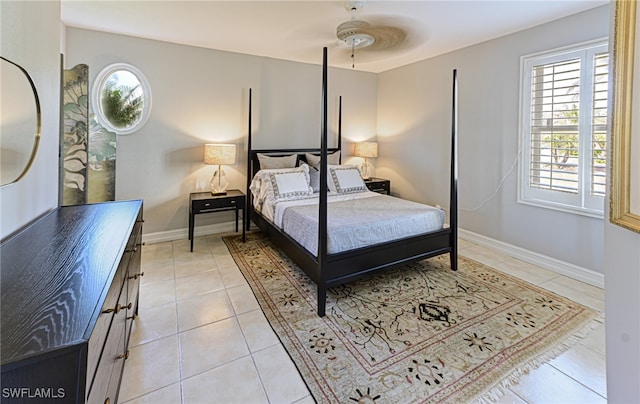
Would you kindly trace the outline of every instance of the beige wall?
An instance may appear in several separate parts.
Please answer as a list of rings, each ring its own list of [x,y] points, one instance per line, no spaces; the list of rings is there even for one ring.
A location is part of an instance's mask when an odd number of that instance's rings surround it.
[[[640,234],[612,224],[607,221],[604,226],[605,238],[605,286],[606,344],[607,374],[607,397],[609,403],[640,403],[640,240]],[[614,13],[612,12],[610,18],[611,23],[610,38],[614,37]],[[609,207],[609,195],[607,195],[607,208]],[[607,209],[606,218],[610,214]]]
[[[108,64],[123,62],[135,65],[146,75],[154,97],[150,119],[137,133],[117,137],[116,199],[144,198],[145,234],[165,232],[168,237],[185,237],[188,220],[188,198],[190,192],[206,190],[214,168],[202,164],[203,144],[214,142],[230,142],[238,145],[238,163],[224,168],[231,181],[230,187],[244,189],[246,185],[247,96],[249,87],[253,89],[253,148],[283,147],[319,147],[321,70],[319,66],[173,44],[68,27],[65,60],[67,68],[79,63],[89,64],[90,82]],[[376,75],[344,69],[330,69],[329,108],[329,131],[336,140],[338,96],[343,95],[343,132],[346,145],[345,154],[350,154],[349,140],[360,140],[376,135]],[[232,214],[222,214],[198,216],[198,225],[229,223]],[[322,49],[318,49],[318,61],[322,61]]]
[[[590,40],[607,37],[609,29],[609,8],[602,6],[579,14],[379,74],[378,99],[378,121],[380,149],[378,164],[380,174],[391,179],[395,191],[406,198],[448,207],[448,169],[451,110],[451,71],[456,68],[459,76],[459,210],[460,228],[600,274],[604,273],[604,220],[525,205],[517,202],[517,160],[519,153],[519,127],[520,57],[526,54],[549,50]]]

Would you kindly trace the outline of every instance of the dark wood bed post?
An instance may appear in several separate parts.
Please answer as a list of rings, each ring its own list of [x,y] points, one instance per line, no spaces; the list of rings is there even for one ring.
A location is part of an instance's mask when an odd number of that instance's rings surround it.
[[[328,172],[327,161],[327,47],[323,47],[323,54],[322,79],[321,123],[321,151],[320,174],[319,211],[319,218],[318,261],[318,267],[320,278],[318,285],[317,303],[318,315],[322,317],[325,313],[327,291],[326,276],[327,246],[327,195],[328,191],[327,176]]]
[[[340,152],[339,160],[339,164],[341,164],[342,154],[341,146],[342,130],[342,96],[339,96],[339,104],[338,125],[338,139],[337,148]]]
[[[244,222],[247,231],[251,230],[250,229],[251,217],[251,199],[250,186],[252,178],[252,158],[251,154],[252,146],[252,90],[253,89],[249,88],[248,101],[248,127],[247,150],[247,175],[246,194],[244,212],[245,221]]]
[[[452,107],[452,120],[451,149],[450,202],[450,225],[451,229],[450,238],[451,236],[450,244],[451,248],[450,255],[451,270],[457,270],[457,242],[458,228],[457,195],[457,180],[458,174],[457,151],[458,117],[458,95],[457,70],[453,69],[453,84]]]

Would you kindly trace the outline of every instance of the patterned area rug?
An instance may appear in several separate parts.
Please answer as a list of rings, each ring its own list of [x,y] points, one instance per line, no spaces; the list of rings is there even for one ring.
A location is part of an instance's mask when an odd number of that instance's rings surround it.
[[[244,244],[239,236],[224,237],[225,242],[257,298],[269,322],[293,360],[315,399],[320,403],[362,403],[463,402],[495,398],[521,374],[543,363],[567,349],[600,320],[598,312],[468,259],[460,258],[458,271],[450,271],[447,255],[404,266],[329,290],[326,317],[321,318],[316,315],[316,288],[314,283],[266,238],[258,232],[248,234]]]

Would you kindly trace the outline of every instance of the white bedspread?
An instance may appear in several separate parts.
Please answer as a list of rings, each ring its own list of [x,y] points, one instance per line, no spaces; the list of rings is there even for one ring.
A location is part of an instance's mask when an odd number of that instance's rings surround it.
[[[433,207],[373,192],[362,192],[353,194],[335,195],[328,195],[328,253],[335,253],[402,238],[435,231],[443,229],[445,217],[444,211]],[[318,196],[310,198],[278,202],[272,207],[264,207],[261,212],[313,254],[317,256],[318,228]]]

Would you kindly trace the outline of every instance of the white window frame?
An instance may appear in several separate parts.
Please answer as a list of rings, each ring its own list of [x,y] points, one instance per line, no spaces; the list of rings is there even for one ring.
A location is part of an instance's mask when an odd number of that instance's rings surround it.
[[[517,201],[520,203],[598,218],[603,218],[604,212],[604,197],[592,195],[589,188],[590,183],[592,144],[591,140],[593,97],[593,76],[593,55],[608,51],[608,39],[604,38],[550,51],[521,56],[520,96],[520,143],[519,148],[521,156],[519,160],[518,191]],[[583,135],[579,137],[579,178],[578,193],[574,194],[552,190],[530,187],[531,140],[531,117],[532,77],[533,67],[576,58],[580,57],[584,63],[580,66],[580,86],[581,90],[579,126],[580,133],[588,133],[588,139]],[[608,66],[612,66],[610,57]]]
[[[150,115],[152,100],[151,89],[146,77],[141,70],[134,66],[126,63],[117,63],[107,66],[97,74],[92,91],[91,98],[92,105],[97,121],[106,129],[119,135],[126,135],[134,133],[142,127],[147,121]],[[111,122],[105,115],[102,104],[102,93],[106,83],[111,75],[119,71],[125,71],[134,75],[140,84],[144,99],[143,109],[138,120],[131,125],[125,128],[114,126]]]

